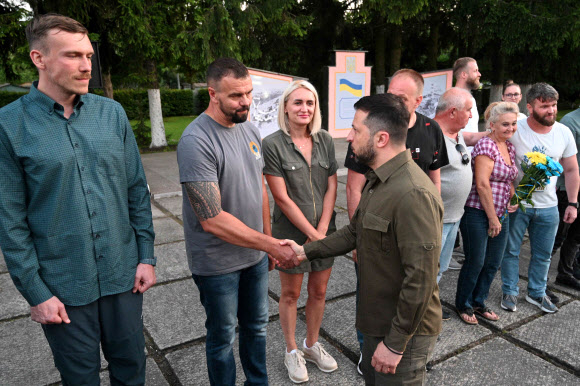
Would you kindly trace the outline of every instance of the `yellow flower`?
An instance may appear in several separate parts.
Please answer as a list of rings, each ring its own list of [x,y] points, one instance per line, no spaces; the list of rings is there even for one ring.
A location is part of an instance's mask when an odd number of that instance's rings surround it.
[[[538,152],[530,152],[525,154],[527,157],[533,165],[540,164],[546,164],[547,160],[546,159],[546,155],[542,153]]]

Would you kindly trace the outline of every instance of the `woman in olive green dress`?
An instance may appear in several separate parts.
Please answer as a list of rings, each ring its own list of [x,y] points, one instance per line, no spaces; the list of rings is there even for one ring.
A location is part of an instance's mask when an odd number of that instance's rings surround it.
[[[321,118],[318,95],[314,87],[306,81],[294,81],[281,97],[278,115],[280,130],[263,139],[263,150],[265,161],[264,173],[275,201],[272,228],[273,236],[280,239],[291,239],[301,244],[320,239],[336,229],[334,222],[334,208],[337,191],[337,167],[333,140],[327,132],[321,129]],[[307,382],[308,376],[304,360],[313,362],[324,372],[334,371],[337,367],[336,362],[317,341],[324,311],[326,290],[334,258],[306,261],[297,267],[289,270],[278,268],[281,282],[281,296],[279,304],[280,320],[286,343],[285,363],[291,380],[296,383]],[[299,349],[295,340],[297,304],[305,271],[308,272],[308,298],[306,306],[307,334]]]

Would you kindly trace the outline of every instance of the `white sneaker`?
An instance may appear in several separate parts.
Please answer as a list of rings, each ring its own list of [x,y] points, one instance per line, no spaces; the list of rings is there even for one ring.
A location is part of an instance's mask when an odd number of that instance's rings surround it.
[[[284,363],[288,370],[288,374],[291,381],[298,384],[299,383],[307,382],[309,380],[303,353],[302,351],[295,349],[290,352],[291,353],[286,352],[285,355]]]
[[[361,352],[360,356],[357,366],[357,371],[362,377],[363,373],[361,367],[361,365],[363,357],[362,353]]]
[[[320,343],[316,342],[311,348],[307,348],[304,341],[303,348],[304,354],[304,358],[308,361],[316,364],[321,371],[329,373],[337,369],[338,367],[337,363],[333,357],[326,351]]]

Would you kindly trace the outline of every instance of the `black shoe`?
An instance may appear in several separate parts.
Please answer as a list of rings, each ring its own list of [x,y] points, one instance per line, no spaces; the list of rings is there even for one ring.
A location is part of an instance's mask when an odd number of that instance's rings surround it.
[[[580,290],[580,281],[573,277],[572,277],[566,276],[568,277],[557,277],[555,282],[558,284],[572,288],[578,290]]]
[[[451,317],[450,313],[445,310],[446,309],[442,309],[442,320],[450,320],[451,318]]]
[[[560,298],[551,291],[550,290],[546,288],[545,292],[546,296],[548,296],[553,304],[556,304],[560,302]]]

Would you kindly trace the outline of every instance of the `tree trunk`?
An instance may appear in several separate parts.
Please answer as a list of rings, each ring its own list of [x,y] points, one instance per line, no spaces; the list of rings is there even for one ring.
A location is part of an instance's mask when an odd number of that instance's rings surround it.
[[[402,26],[396,25],[391,25],[391,32],[390,59],[390,75],[392,76],[393,73],[400,69],[401,60],[402,52]]]
[[[430,27],[429,44],[427,48],[427,59],[426,64],[428,70],[437,70],[437,62],[439,47],[439,38],[440,20],[440,16],[437,12],[433,14],[434,19],[430,23]]]
[[[376,28],[375,35],[375,58],[376,80],[376,93],[380,94],[385,92],[385,71],[386,37],[386,28],[383,26]]]
[[[111,99],[114,99],[113,85],[112,84],[110,69],[109,71],[103,72],[102,77],[103,75],[103,86],[104,96]]]
[[[152,139],[150,147],[152,149],[166,147],[167,143],[162,113],[160,91],[157,87],[157,89],[147,89],[148,95],[151,126],[151,139]]]
[[[492,85],[490,91],[490,98],[489,102],[490,104],[497,101],[501,101],[503,87],[500,83],[500,85]]]
[[[148,90],[148,95],[150,116],[151,128],[151,143],[150,148],[154,149],[166,147],[167,143],[163,119],[159,84],[157,74],[156,63],[152,60],[147,60],[146,66],[150,81],[150,87]]]

